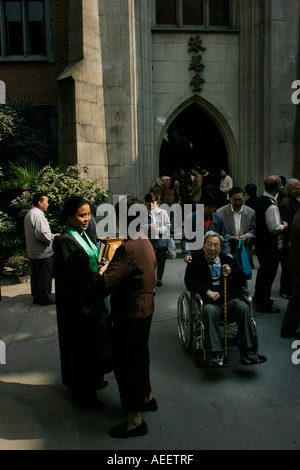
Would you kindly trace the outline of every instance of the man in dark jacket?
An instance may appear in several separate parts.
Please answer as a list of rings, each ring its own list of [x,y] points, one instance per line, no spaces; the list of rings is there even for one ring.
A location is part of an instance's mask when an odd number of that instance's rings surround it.
[[[251,319],[251,311],[249,305],[243,300],[239,298],[238,289],[243,287],[246,281],[246,276],[231,257],[225,255],[221,252],[223,239],[219,234],[210,231],[205,234],[203,248],[198,256],[193,258],[187,267],[185,275],[185,283],[188,290],[200,295],[204,303],[203,310],[203,314],[205,333],[208,345],[208,349],[212,356],[209,364],[214,367],[223,366],[222,345],[220,330],[220,322],[224,313],[224,277],[227,277],[227,304],[228,320],[231,322],[236,322],[238,326],[237,342],[241,355],[241,362],[246,365],[255,364],[259,363],[259,357],[252,350],[254,342]]]
[[[289,255],[288,265],[294,277],[293,282],[293,293],[288,303],[284,318],[281,327],[281,336],[288,338],[295,338],[300,336],[297,330],[299,328],[300,318],[300,311],[299,307],[300,303],[300,209],[299,209],[293,219],[291,234],[291,245]]]
[[[288,260],[291,241],[291,230],[293,219],[297,211],[300,207],[300,203],[298,199],[300,195],[300,181],[294,178],[287,181],[285,189],[286,193],[286,196],[282,197],[278,204],[281,218],[289,224],[288,228],[284,232],[283,247],[280,260],[282,270],[280,280],[280,296],[288,300],[291,297],[293,289],[293,276],[288,267]]]
[[[267,313],[276,313],[281,312],[279,308],[273,305],[271,298],[271,292],[273,283],[276,276],[283,246],[283,232],[288,226],[287,221],[282,221],[276,200],[276,196],[281,186],[281,178],[277,175],[271,175],[266,178],[264,183],[265,189],[263,194],[259,199],[256,210],[256,237],[255,242],[256,254],[260,265],[257,274],[253,301],[257,306],[257,311]]]

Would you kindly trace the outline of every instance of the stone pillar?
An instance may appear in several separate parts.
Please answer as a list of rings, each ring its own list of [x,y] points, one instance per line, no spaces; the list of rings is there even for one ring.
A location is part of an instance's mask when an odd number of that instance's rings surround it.
[[[109,187],[108,180],[105,115],[103,91],[103,80],[100,35],[97,0],[72,0],[70,4],[69,45],[69,65],[58,78],[59,92],[59,160],[68,164],[88,165],[89,169],[88,178],[99,178],[99,183],[105,187]]]

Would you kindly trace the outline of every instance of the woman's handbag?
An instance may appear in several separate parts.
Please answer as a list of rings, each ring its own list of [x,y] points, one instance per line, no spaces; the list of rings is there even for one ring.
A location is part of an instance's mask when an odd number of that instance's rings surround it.
[[[176,259],[176,247],[175,242],[172,236],[169,236],[171,237],[167,239],[167,249],[169,254],[171,258],[172,259]]]
[[[237,264],[243,271],[246,275],[248,280],[252,279],[252,271],[249,260],[248,254],[243,241],[242,239],[239,239],[239,244],[236,253],[236,258]]]

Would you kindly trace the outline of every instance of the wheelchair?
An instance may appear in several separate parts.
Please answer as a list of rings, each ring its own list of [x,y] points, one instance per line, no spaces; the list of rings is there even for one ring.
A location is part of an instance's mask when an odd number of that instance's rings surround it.
[[[205,332],[203,318],[203,301],[200,295],[193,292],[183,291],[178,299],[177,308],[177,318],[178,334],[180,342],[184,349],[189,351],[193,351],[197,367],[208,364],[209,359],[209,355],[205,338]],[[251,314],[252,331],[254,340],[252,349],[257,355],[258,347],[258,341],[255,316],[252,307],[252,300],[247,290],[243,288],[239,293],[239,298],[246,302],[250,306]],[[226,326],[226,343],[227,347],[236,346],[236,341],[237,327],[236,323],[228,323]],[[265,361],[264,356],[259,356],[260,363]],[[221,322],[221,328],[224,328],[224,322]],[[224,334],[223,336],[223,348],[224,346]],[[225,363],[224,365],[229,365]]]

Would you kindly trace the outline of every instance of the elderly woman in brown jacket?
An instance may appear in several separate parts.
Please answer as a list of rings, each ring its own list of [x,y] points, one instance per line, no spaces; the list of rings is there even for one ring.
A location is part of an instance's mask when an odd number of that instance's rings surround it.
[[[83,302],[87,307],[100,299],[110,295],[111,316],[113,324],[113,362],[115,376],[118,384],[122,407],[127,413],[127,420],[119,425],[113,427],[110,431],[110,436],[120,438],[144,435],[148,432],[147,426],[140,414],[141,411],[155,411],[157,407],[156,399],[151,395],[151,389],[149,369],[150,363],[148,344],[152,316],[154,308],[154,289],[156,260],[153,248],[147,237],[141,231],[133,236],[127,238],[122,245],[118,247],[113,258],[93,287],[86,291]],[[130,207],[139,202],[136,198],[127,197],[127,215]],[[116,211],[117,222],[120,226],[120,204],[116,204]],[[127,220],[127,228],[134,218],[128,215]]]

